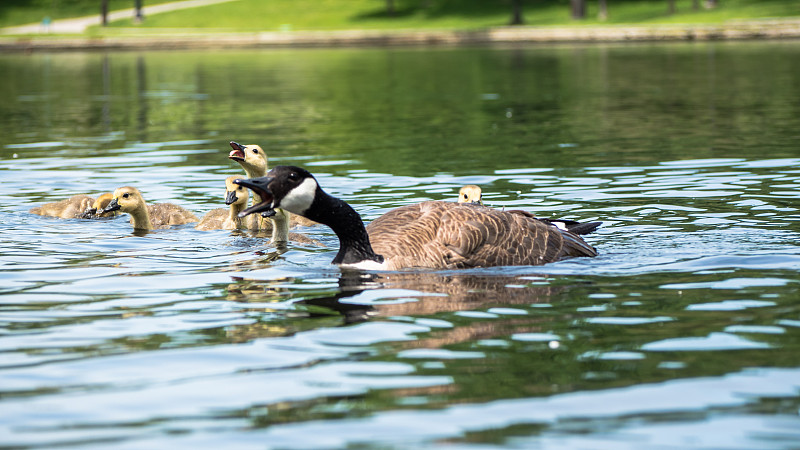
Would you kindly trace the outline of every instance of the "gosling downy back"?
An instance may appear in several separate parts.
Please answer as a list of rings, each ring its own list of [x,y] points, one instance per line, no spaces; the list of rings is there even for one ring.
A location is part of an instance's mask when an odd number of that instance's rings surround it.
[[[31,208],[29,212],[33,214],[48,216],[66,219],[75,218],[81,218],[84,212],[91,207],[95,200],[90,196],[83,194],[78,194],[67,199]]]
[[[170,203],[163,203],[150,205],[146,203],[139,190],[128,185],[115,190],[111,202],[102,212],[105,213],[119,210],[131,215],[131,222],[135,229],[148,230],[158,228],[168,228],[173,225],[180,225],[199,221],[193,213],[184,208]]]
[[[597,256],[596,250],[578,236],[523,214],[501,211],[475,205],[433,201],[397,208],[388,212],[365,227],[358,213],[345,202],[329,195],[322,190],[313,176],[306,169],[290,166],[276,166],[263,178],[235,181],[259,194],[265,200],[243,211],[243,215],[261,212],[269,214],[276,208],[281,208],[331,227],[339,238],[340,248],[333,263],[375,270],[393,270],[411,268],[450,269],[513,265],[538,265],[578,256]]]

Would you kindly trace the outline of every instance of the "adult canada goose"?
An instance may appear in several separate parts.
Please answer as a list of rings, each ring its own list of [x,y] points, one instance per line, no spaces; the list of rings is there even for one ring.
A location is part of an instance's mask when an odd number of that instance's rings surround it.
[[[511,265],[539,265],[575,256],[597,256],[596,251],[578,236],[537,220],[520,211],[501,211],[475,205],[436,201],[430,201],[391,210],[365,227],[358,213],[345,202],[329,195],[320,188],[315,178],[306,169],[290,166],[276,166],[265,177],[235,181],[259,194],[264,201],[242,211],[242,215],[262,212],[272,215],[276,208],[281,208],[331,227],[340,240],[340,248],[332,263],[366,269],[393,270],[408,268],[446,269]]]
[[[138,189],[128,186],[118,188],[114,191],[112,200],[102,212],[106,213],[117,210],[130,214],[134,229],[150,230],[157,228],[168,228],[172,225],[178,225],[197,222],[198,220],[194,214],[182,207],[169,203],[147,204]]]
[[[268,166],[266,153],[259,145],[242,145],[232,141],[230,143],[232,150],[229,154],[229,159],[233,160],[239,163],[245,171],[248,178],[256,178],[265,176],[267,172]],[[296,226],[312,226],[318,224],[301,216],[287,215],[290,218],[288,223],[290,228]],[[271,221],[261,217],[257,217],[258,228],[267,231],[271,231],[273,227]],[[258,193],[254,192],[252,205],[256,205],[262,201]],[[278,216],[277,221],[283,218]]]
[[[576,221],[563,219],[555,219],[536,217],[540,221],[550,224],[564,230],[580,235],[585,235],[594,232],[603,222],[588,222],[584,223]],[[458,203],[469,203],[483,205],[482,198],[482,190],[479,186],[473,185],[465,185],[460,189]],[[532,213],[530,217],[535,217]]]
[[[247,207],[247,202],[249,198],[249,191],[243,187],[232,182],[241,177],[235,176],[230,176],[225,179],[226,190],[225,203],[230,208],[217,208],[210,211],[205,215],[195,227],[197,230],[213,230],[222,229],[226,230],[243,229],[256,229],[255,222],[256,217],[250,217],[242,218],[237,215]]]

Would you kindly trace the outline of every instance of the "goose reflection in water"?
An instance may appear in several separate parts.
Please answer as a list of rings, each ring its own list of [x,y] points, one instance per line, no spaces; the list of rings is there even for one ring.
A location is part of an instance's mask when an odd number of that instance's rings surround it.
[[[297,298],[298,290],[289,288],[296,280],[291,277],[268,280],[254,280],[237,277],[228,287],[228,300],[252,303],[259,311],[272,310],[281,326],[259,324],[234,331],[241,337],[246,335],[251,338],[287,335],[298,331],[299,322],[291,326],[292,318],[315,318],[326,321],[327,326],[346,325],[381,317],[421,317],[450,312],[467,311],[482,311],[496,305],[527,305],[539,303],[549,303],[552,296],[569,288],[564,286],[531,285],[530,277],[451,272],[367,273],[356,271],[345,271],[340,274],[335,292],[325,295],[316,295],[310,292],[302,298]],[[545,319],[526,316],[507,316],[489,321],[479,321],[469,325],[443,330],[434,337],[408,344],[414,347],[425,345],[433,347],[508,334],[510,328],[517,332],[539,331],[537,323]]]

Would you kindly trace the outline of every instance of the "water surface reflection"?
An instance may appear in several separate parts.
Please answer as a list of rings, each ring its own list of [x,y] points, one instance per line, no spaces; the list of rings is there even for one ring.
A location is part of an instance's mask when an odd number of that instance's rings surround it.
[[[0,437],[11,447],[225,447],[325,448],[350,446],[425,447],[444,445],[619,447],[679,446],[792,449],[798,440],[800,308],[797,303],[800,163],[797,153],[799,47],[794,43],[706,45],[272,51],[101,53],[0,55],[5,82],[0,88],[0,267]],[[124,217],[97,221],[59,220],[26,213],[33,205],[135,184],[151,202],[176,202],[200,215],[221,205],[221,180],[241,170],[226,158],[229,139],[262,144],[272,162],[310,167],[327,191],[347,199],[368,221],[397,206],[431,199],[452,201],[462,184],[481,184],[490,207],[527,209],[543,216],[604,221],[603,227],[586,238],[601,254],[542,266],[442,272],[351,273],[330,265],[338,245],[334,233],[322,226],[297,229],[325,244],[274,248],[264,236],[247,232],[199,231],[187,225],[137,235]]]

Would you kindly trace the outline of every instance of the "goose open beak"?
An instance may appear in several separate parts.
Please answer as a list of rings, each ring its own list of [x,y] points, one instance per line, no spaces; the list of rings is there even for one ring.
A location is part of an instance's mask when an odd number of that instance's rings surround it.
[[[230,205],[234,203],[238,200],[238,198],[235,191],[227,191],[226,194],[225,205]]]
[[[240,217],[244,217],[250,214],[259,212],[268,217],[275,214],[273,203],[274,203],[274,196],[269,190],[268,185],[274,179],[270,177],[257,177],[259,178],[245,179],[240,179],[234,180],[235,184],[243,186],[251,190],[260,196],[262,200],[261,202],[242,211],[237,215]]]
[[[109,204],[100,212],[105,213],[106,213],[114,211],[121,209],[121,207],[118,202],[116,198],[113,198]]]
[[[229,154],[229,159],[237,161],[245,161],[245,146],[244,146],[233,141],[230,141],[230,145],[233,150]]]

